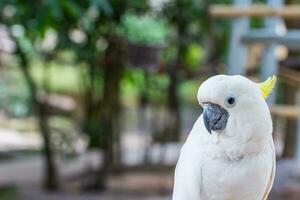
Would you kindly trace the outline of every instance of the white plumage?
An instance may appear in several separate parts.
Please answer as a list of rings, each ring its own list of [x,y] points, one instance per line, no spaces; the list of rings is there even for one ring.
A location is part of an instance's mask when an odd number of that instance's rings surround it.
[[[272,137],[272,124],[270,112],[262,94],[259,85],[242,76],[233,76],[219,75],[211,78],[206,81],[200,86],[197,97],[200,104],[203,108],[208,104],[217,106],[219,110],[226,110],[228,115],[228,119],[222,114],[218,119],[214,119],[214,124],[209,124],[203,114],[198,118],[187,140],[181,150],[180,155],[175,172],[173,196],[173,200],[266,200],[273,183],[275,172],[275,158],[274,147]],[[231,96],[234,99],[228,100]],[[234,104],[229,104],[231,100]],[[211,135],[209,132],[212,127]],[[213,117],[211,114],[207,117]]]

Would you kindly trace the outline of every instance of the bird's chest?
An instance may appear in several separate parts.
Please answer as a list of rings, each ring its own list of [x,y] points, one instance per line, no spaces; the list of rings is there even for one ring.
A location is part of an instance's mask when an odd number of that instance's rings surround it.
[[[248,200],[256,200],[257,196],[261,197],[267,181],[269,174],[268,172],[269,170],[251,158],[242,158],[242,159],[234,161],[227,159],[213,159],[207,162],[204,162],[202,166],[202,192],[201,192],[203,199],[210,200],[241,200],[239,199]]]

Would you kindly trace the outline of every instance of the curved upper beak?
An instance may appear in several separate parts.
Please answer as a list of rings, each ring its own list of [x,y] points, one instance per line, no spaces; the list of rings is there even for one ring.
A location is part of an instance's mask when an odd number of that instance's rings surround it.
[[[204,105],[203,118],[204,124],[207,130],[211,135],[212,131],[217,131],[225,129],[226,127],[229,116],[229,114],[225,109],[220,106],[216,104],[210,103],[205,103]]]

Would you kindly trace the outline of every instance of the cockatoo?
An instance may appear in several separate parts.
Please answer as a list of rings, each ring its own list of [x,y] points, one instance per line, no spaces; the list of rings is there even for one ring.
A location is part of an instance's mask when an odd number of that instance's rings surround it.
[[[173,200],[266,200],[269,193],[272,187],[275,174],[275,156],[274,145],[272,137],[272,122],[269,109],[265,100],[272,90],[276,81],[276,76],[271,77],[264,82],[259,84],[239,75],[230,76],[226,75],[217,75],[203,82],[198,91],[197,98],[200,104],[203,108],[203,112],[194,125],[187,139],[180,152],[179,159],[176,166],[175,173],[173,195]]]

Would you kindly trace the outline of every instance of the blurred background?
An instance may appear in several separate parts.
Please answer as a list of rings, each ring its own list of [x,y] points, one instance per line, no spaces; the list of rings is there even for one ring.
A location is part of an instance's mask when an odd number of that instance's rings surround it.
[[[267,33],[274,31],[279,24],[282,30],[300,29],[300,13],[298,0],[267,0],[268,5],[295,5],[293,18],[270,17],[269,21],[262,17],[229,16],[226,7],[213,7],[223,5],[246,4],[251,1],[233,0],[39,0],[0,0],[0,200],[92,200],[96,199],[111,200],[159,200],[171,198],[174,169],[180,149],[194,123],[202,111],[196,99],[198,87],[208,77],[222,73],[243,74],[256,81],[260,81],[267,76],[277,74],[279,82],[270,104],[274,122],[274,137],[278,162],[276,177],[270,200],[292,200],[300,199],[300,134],[299,104],[300,64],[300,32],[295,31],[291,42],[278,42],[275,37],[267,44],[272,35],[259,38],[252,37],[247,44],[239,44],[241,31],[251,29],[265,29]],[[240,63],[242,51],[247,57]],[[260,6],[265,1],[252,1]]]

